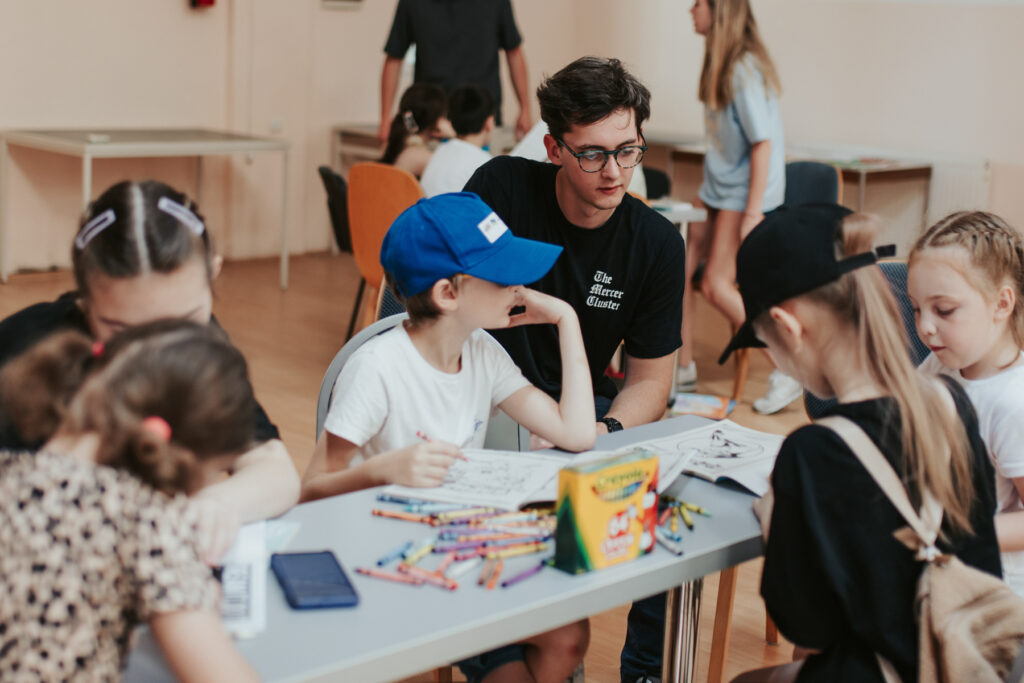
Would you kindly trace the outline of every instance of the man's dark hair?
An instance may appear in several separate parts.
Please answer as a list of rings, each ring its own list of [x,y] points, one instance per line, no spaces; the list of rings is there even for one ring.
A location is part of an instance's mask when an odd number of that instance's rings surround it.
[[[448,118],[458,136],[474,135],[481,132],[488,118],[494,115],[496,111],[494,98],[490,91],[483,87],[473,84],[467,84],[455,88],[450,92],[448,107]]]
[[[559,139],[574,125],[588,125],[601,120],[620,109],[630,109],[634,111],[638,135],[642,124],[650,116],[650,92],[643,84],[625,69],[620,60],[588,56],[578,59],[548,78],[538,87],[537,94],[540,105],[541,117],[548,127],[551,135]]]

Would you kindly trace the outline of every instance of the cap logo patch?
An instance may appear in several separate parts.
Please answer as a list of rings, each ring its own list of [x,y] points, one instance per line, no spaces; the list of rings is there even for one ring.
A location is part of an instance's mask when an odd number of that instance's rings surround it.
[[[488,241],[493,244],[501,235],[505,233],[508,229],[504,222],[500,219],[496,213],[491,212],[485,219],[478,224],[478,228]]]

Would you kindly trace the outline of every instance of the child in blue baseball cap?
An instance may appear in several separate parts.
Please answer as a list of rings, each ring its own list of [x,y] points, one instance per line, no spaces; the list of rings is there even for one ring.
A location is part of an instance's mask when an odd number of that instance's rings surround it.
[[[577,451],[592,447],[595,436],[593,394],[580,328],[574,310],[564,301],[522,286],[539,280],[557,260],[561,247],[514,236],[498,216],[474,193],[453,193],[422,200],[395,219],[382,244],[381,259],[389,281],[409,312],[409,321],[363,344],[345,365],[335,385],[334,396],[325,423],[327,447],[315,454],[305,477],[302,498],[308,500],[388,483],[427,487],[439,485],[462,448],[482,448],[488,421],[498,407],[526,428],[562,448]],[[558,327],[563,369],[563,390],[558,403],[528,382],[504,350],[485,330],[525,324],[552,324]]]
[[[422,487],[438,486],[463,448],[483,446],[488,421],[498,407],[530,431],[569,451],[590,449],[596,436],[592,383],[578,320],[573,308],[564,301],[522,286],[545,276],[563,248],[514,236],[500,218],[474,193],[454,193],[422,200],[399,216],[384,238],[380,258],[390,283],[410,313],[408,321],[364,343],[347,362],[337,380],[322,439],[305,476],[301,499],[308,500],[388,483]],[[487,681],[497,669],[517,680],[565,680],[581,661],[589,640],[589,623],[584,619],[458,663],[470,681]],[[559,403],[528,382],[499,343],[483,330],[528,324],[557,325],[562,365],[562,390]]]

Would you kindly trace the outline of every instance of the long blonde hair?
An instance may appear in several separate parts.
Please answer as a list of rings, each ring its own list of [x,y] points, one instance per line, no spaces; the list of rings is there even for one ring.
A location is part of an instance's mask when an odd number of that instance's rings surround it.
[[[1015,292],[1015,302],[1009,325],[1015,343],[1019,350],[1024,348],[1024,241],[1018,232],[997,215],[981,211],[961,211],[949,215],[932,226],[916,242],[910,254],[910,263],[927,249],[957,246],[964,250],[970,267],[960,274],[988,300],[1005,283],[1009,282]]]
[[[734,96],[732,79],[736,63],[749,53],[756,59],[767,90],[777,95],[781,94],[781,84],[774,64],[762,40],[748,0],[709,0],[712,16],[712,23],[705,42],[705,52],[698,92],[700,100],[712,110],[724,110],[732,101]]]
[[[857,354],[875,383],[894,399],[898,407],[902,438],[903,476],[912,498],[919,501],[922,488],[929,490],[941,504],[953,530],[970,533],[970,512],[974,495],[971,471],[972,453],[963,424],[959,419],[951,419],[945,398],[933,381],[917,370],[908,354],[908,341],[896,301],[879,267],[864,267],[846,273],[837,280],[803,295],[831,310],[839,319],[857,329]],[[846,218],[836,236],[837,253],[843,258],[870,251],[877,231],[877,221],[864,215],[853,215]],[[952,458],[948,466],[941,455],[948,446]]]

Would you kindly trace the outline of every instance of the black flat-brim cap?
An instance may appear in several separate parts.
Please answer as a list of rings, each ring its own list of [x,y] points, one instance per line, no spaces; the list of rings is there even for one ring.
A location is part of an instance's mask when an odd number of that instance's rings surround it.
[[[741,244],[737,254],[737,283],[744,303],[745,320],[720,356],[718,363],[723,364],[734,350],[750,347],[765,347],[764,343],[757,339],[752,324],[762,312],[787,300],[838,279],[843,273],[877,261],[873,251],[840,260],[836,259],[836,246],[843,219],[853,212],[836,204],[809,204],[796,207],[782,207],[773,212],[754,228]]]

